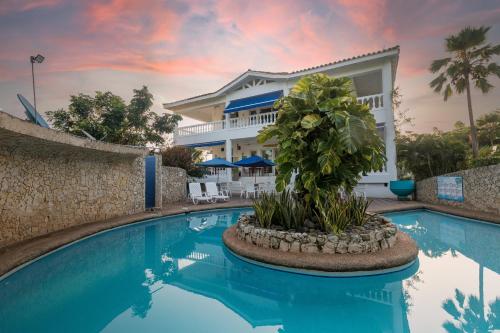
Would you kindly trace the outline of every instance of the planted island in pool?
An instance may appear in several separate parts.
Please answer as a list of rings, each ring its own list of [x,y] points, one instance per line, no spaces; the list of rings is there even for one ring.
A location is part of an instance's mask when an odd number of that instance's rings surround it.
[[[277,101],[274,107],[278,109],[278,117],[276,123],[265,128],[257,138],[262,143],[272,139],[277,141],[279,153],[276,160],[279,171],[276,181],[276,190],[282,194],[265,194],[254,201],[255,215],[241,217],[237,225],[227,230],[224,235],[224,241],[228,248],[242,258],[271,265],[332,273],[347,272],[379,273],[383,270],[405,267],[416,259],[417,253],[415,242],[384,218],[367,212],[368,202],[363,196],[359,197],[352,192],[362,174],[383,168],[385,161],[383,141],[377,133],[375,120],[368,107],[358,103],[352,93],[352,81],[347,78],[332,78],[325,75],[313,75],[302,78],[287,96]],[[290,181],[295,170],[297,175],[292,186]]]

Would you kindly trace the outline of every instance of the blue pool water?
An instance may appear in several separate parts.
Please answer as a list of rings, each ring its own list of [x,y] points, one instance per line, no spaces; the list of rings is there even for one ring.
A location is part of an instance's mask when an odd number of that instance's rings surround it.
[[[421,248],[418,262],[403,271],[370,277],[344,278],[315,277],[282,272],[256,266],[239,260],[225,250],[221,241],[221,233],[248,208],[200,213],[164,218],[117,229],[91,237],[55,252],[29,265],[0,281],[0,332],[228,332],[277,332],[282,333],[329,332],[489,332],[500,329],[500,227],[425,211],[386,214],[401,228],[415,238]]]

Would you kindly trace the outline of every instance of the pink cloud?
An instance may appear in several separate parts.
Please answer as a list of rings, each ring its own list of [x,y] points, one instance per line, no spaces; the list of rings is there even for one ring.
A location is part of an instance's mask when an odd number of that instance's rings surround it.
[[[62,0],[2,0],[0,3],[0,15],[5,15],[9,13],[15,12],[19,12],[30,11],[36,9],[53,7],[60,4]]]

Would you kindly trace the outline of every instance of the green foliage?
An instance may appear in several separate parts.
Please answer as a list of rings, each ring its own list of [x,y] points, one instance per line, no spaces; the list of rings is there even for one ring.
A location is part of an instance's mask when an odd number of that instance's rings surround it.
[[[432,134],[412,134],[401,136],[396,139],[398,164],[400,164],[400,169],[409,170],[417,180],[439,175],[467,168],[467,143],[456,139],[442,132],[436,132]]]
[[[286,230],[292,229],[301,230],[306,219],[311,214],[304,202],[297,199],[297,198],[290,190],[286,190],[277,195],[264,193],[258,198],[254,199],[254,208],[260,225],[264,227],[267,225],[272,225],[279,226]],[[263,214],[264,222],[261,222],[259,217],[266,208],[268,210]],[[268,218],[272,218],[269,224]],[[272,216],[266,215],[272,213]]]
[[[295,189],[300,199],[311,204],[318,201],[321,192],[341,187],[349,191],[353,189],[362,175],[373,170],[382,170],[385,161],[383,140],[377,134],[375,121],[367,105],[360,105],[353,95],[352,82],[349,78],[332,78],[322,74],[317,74],[304,77],[293,87],[288,96],[282,98],[274,104],[278,111],[278,117],[275,124],[267,127],[259,133],[258,140],[261,144],[273,138],[277,139],[279,152],[276,159],[279,172],[276,182],[278,191],[282,191],[290,181],[293,171],[299,172],[295,182]]]
[[[188,148],[180,146],[165,147],[161,152],[162,156],[162,162],[163,166],[178,167],[186,170],[187,174],[192,177],[200,177],[204,175],[203,170],[195,165],[202,161],[201,157],[202,151],[192,148]]]
[[[398,169],[410,174],[417,180],[474,167],[486,166],[500,163],[499,137],[500,133],[500,111],[495,111],[484,115],[477,120],[478,134],[480,145],[478,156],[474,159],[470,146],[470,128],[460,121],[456,122],[453,130],[445,132],[436,129],[432,134],[421,134],[409,133],[405,135],[398,133],[396,140],[397,149]]]
[[[477,119],[476,124],[478,128],[478,135],[479,145],[487,145],[492,146],[500,144],[500,109],[487,114],[485,114]]]
[[[122,98],[109,92],[96,92],[94,97],[84,94],[75,95],[71,96],[68,110],[61,109],[47,112],[49,119],[55,128],[73,134],[83,136],[83,130],[98,140],[112,143],[143,146],[148,143],[161,144],[165,142],[164,135],[172,132],[182,117],[178,115],[164,114],[160,116],[151,110],[153,97],[145,85],[140,89],[134,89],[134,95],[128,106]]]
[[[470,90],[470,84],[472,83],[483,93],[489,92],[493,87],[488,80],[489,75],[494,75],[500,78],[500,66],[491,60],[493,57],[500,54],[500,44],[496,45],[486,44],[486,35],[491,27],[482,27],[476,28],[470,27],[466,27],[457,34],[448,37],[445,44],[446,50],[452,55],[446,58],[435,60],[431,63],[429,70],[433,73],[438,73],[438,76],[430,82],[430,86],[437,93],[442,93],[445,101],[453,95],[453,88],[457,94],[467,92],[471,138],[474,157],[477,157],[478,151],[478,146],[471,103]]]
[[[274,194],[268,193],[262,193],[259,198],[254,200],[253,205],[255,212],[257,220],[260,226],[264,228],[269,228],[272,224],[274,215],[277,209],[279,209],[279,205],[277,200]]]
[[[357,197],[352,194],[343,199],[334,191],[328,191],[321,194],[321,198],[316,203],[316,207],[315,214],[323,230],[329,232],[338,233],[343,231],[350,225],[362,225],[366,223],[369,217],[366,213],[370,203],[365,197]]]

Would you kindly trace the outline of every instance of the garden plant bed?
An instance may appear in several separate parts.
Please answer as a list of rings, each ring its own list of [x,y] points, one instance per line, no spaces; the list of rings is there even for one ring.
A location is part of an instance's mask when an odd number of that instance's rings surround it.
[[[227,229],[222,237],[226,246],[234,253],[253,262],[259,262],[269,265],[292,269],[339,273],[359,272],[377,274],[383,271],[394,270],[407,267],[416,259],[418,252],[416,244],[408,235],[398,230],[393,224],[381,217],[375,216],[363,226],[353,226],[336,235],[310,229],[305,232],[300,232],[261,228],[255,225],[255,218],[251,216],[242,216],[237,224]]]

